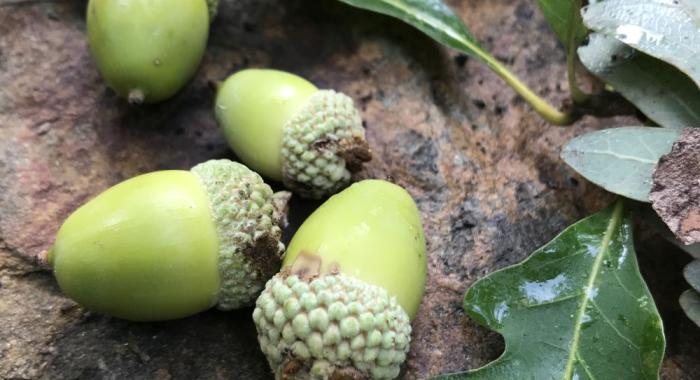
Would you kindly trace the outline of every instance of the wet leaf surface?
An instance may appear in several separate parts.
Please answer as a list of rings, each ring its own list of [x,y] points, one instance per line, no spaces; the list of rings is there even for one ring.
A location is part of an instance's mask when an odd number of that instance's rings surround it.
[[[620,127],[589,133],[572,139],[562,150],[561,157],[569,165],[587,179],[611,192],[636,200],[647,202],[652,183],[652,176],[657,162],[662,155],[669,152],[673,143],[679,135],[679,131],[668,129],[644,127]]]
[[[689,127],[700,127],[700,89],[690,78],[674,67],[662,61],[640,52],[613,38],[599,33],[594,33],[590,35],[588,44],[578,49],[580,60],[587,69],[610,85],[632,103],[649,118],[663,127],[681,129]]]
[[[691,11],[687,10],[679,1],[659,0],[608,0],[587,5],[582,14],[585,25],[592,29],[613,37],[626,44],[657,58],[672,64],[691,77],[700,86],[700,65],[697,60],[700,55],[700,29],[691,13],[697,11],[697,6],[688,7]],[[687,0],[688,4],[694,3]]]
[[[700,3],[696,0],[680,0],[681,6],[690,14],[694,21],[697,26],[700,27]]]
[[[465,307],[470,317],[502,334],[506,341],[506,349],[501,357],[485,366],[471,372],[440,377],[447,379],[656,379],[664,350],[664,337],[661,320],[648,289],[640,274],[633,245],[631,223],[623,209],[622,201],[618,201],[615,205],[577,222],[534,253],[524,262],[493,273],[475,283],[465,295]]]
[[[391,16],[399,19],[417,28],[432,38],[446,45],[476,57],[482,57],[486,51],[480,46],[474,37],[458,16],[446,5],[440,0],[339,0],[345,3],[361,8]]]

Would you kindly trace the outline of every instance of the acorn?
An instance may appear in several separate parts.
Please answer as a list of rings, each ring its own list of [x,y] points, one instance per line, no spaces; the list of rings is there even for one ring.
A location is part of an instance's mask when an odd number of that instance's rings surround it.
[[[108,85],[120,96],[135,104],[157,102],[171,97],[193,77],[203,56],[207,42],[209,27],[209,10],[207,0],[90,0],[87,9],[87,27],[89,48],[100,73]]]
[[[159,171],[137,176],[111,187],[73,212],[61,226],[52,248],[47,252],[45,260],[52,267],[60,288],[67,296],[93,311],[133,321],[171,320],[188,316],[217,305],[218,309],[227,310],[252,304],[267,280],[279,270],[283,245],[280,240],[288,192],[276,193],[256,174],[243,165],[226,160],[211,160],[193,167],[190,171],[178,170]]]
[[[349,184],[352,172],[359,170],[363,162],[369,161],[371,157],[360,115],[349,96],[330,90],[320,90],[303,78],[286,72],[266,69],[247,69],[231,75],[219,86],[216,99],[215,113],[229,144],[239,158],[253,169],[267,177],[283,183],[287,188],[304,197],[317,198],[333,194]]]
[[[380,180],[366,180],[354,184],[327,200],[302,225],[292,239],[284,256],[281,271],[270,280],[257,300],[253,315],[260,345],[277,379],[391,379],[397,377],[408,350],[411,337],[411,320],[416,314],[423,295],[426,276],[425,242],[418,210],[410,195],[401,187]]]

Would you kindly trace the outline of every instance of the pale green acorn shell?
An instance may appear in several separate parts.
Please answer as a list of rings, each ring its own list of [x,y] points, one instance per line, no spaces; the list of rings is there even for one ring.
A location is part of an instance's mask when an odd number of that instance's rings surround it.
[[[312,198],[320,198],[334,193],[348,185],[351,180],[351,173],[348,166],[354,164],[347,160],[367,161],[371,158],[366,141],[361,116],[354,106],[352,99],[345,95],[331,90],[320,90],[311,97],[303,108],[285,124],[283,129],[282,150],[282,166],[283,182],[287,188],[305,197]]]
[[[285,247],[280,241],[282,232],[280,226],[282,216],[275,207],[271,188],[265,184],[260,176],[243,165],[227,160],[212,160],[192,168],[191,172],[199,178],[206,190],[219,241],[219,270],[222,282],[219,292],[217,308],[224,310],[228,310],[251,305],[270,277],[279,270],[281,256]]]
[[[276,379],[281,379],[283,372],[295,379],[327,379],[342,372],[370,379],[392,379],[398,376],[410,345],[411,329],[409,317],[394,297],[390,296],[383,288],[369,284],[344,274],[327,274],[307,282],[297,276],[282,272],[271,279],[258,299],[253,315],[261,347],[275,373]],[[295,374],[289,374],[289,368],[294,368]]]

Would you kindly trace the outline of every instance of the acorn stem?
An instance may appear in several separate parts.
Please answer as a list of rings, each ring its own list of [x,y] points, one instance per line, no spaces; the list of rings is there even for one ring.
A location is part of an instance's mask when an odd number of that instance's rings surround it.
[[[489,54],[484,53],[481,57],[487,65],[509,85],[543,118],[553,125],[564,126],[572,124],[576,118],[571,112],[560,111],[545,100],[536,94],[513,73],[502,64]]]
[[[362,168],[362,164],[371,160],[372,158],[372,153],[368,143],[364,138],[358,136],[354,136],[350,139],[342,140],[339,145],[337,154],[345,160],[346,166],[351,173],[357,172]]]
[[[51,269],[53,266],[53,246],[40,252],[36,257],[39,265],[43,268],[47,269]]]

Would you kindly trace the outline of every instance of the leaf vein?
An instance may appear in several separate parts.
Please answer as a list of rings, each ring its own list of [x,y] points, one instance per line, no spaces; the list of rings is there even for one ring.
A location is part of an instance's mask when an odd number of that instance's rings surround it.
[[[586,285],[583,292],[584,296],[576,316],[574,327],[574,331],[570,347],[571,351],[567,360],[567,364],[565,368],[564,379],[571,379],[573,373],[573,369],[575,356],[578,352],[578,347],[580,339],[582,323],[588,303],[591,300],[590,295],[598,276],[604,257],[607,256],[609,246],[616,227],[620,224],[622,217],[623,203],[619,199],[614,208],[608,225],[603,236],[600,249],[595,259]]]
[[[588,154],[592,154],[607,155],[612,156],[618,158],[622,160],[633,161],[649,164],[656,164],[656,161],[648,159],[617,153],[611,150],[586,150],[581,153]]]
[[[526,307],[531,308],[537,307],[544,306],[560,302],[575,298],[581,295],[583,293],[577,293],[573,294],[562,297],[553,298],[553,299],[537,303],[530,303],[526,304]]]
[[[618,273],[615,271],[613,271],[615,279],[616,279],[618,283],[625,292],[627,294],[632,298],[636,300],[638,297],[636,296],[627,288],[619,277]]]
[[[584,370],[588,376],[590,380],[596,380],[596,378],[593,374],[592,371],[586,361],[582,358],[578,352],[576,354],[576,359],[581,365],[581,366]]]
[[[606,323],[614,330],[617,335],[628,343],[638,351],[640,351],[639,346],[637,345],[633,342],[620,331],[617,328],[611,320],[607,317],[603,311],[597,304],[594,300],[590,300],[591,304],[594,306],[601,316]]]

